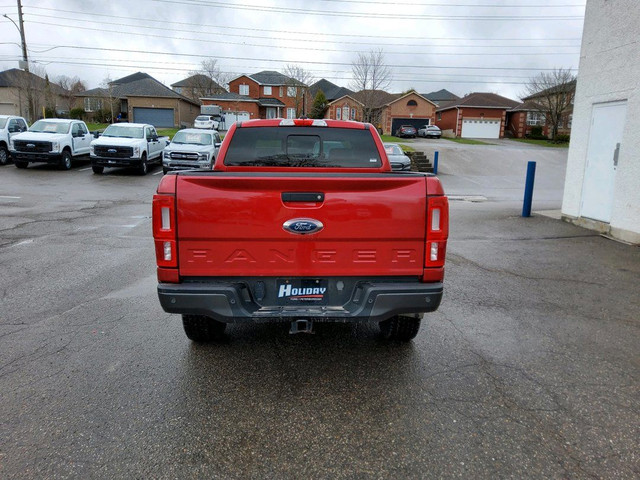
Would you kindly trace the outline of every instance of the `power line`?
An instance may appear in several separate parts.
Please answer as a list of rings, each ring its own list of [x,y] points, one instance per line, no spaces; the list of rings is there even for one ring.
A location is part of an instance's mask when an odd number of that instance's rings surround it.
[[[443,3],[428,3],[422,2],[416,3],[403,1],[402,6],[426,6],[430,7],[439,6],[445,7],[488,8],[543,8],[585,7],[585,3],[577,4],[559,4],[541,5],[538,3],[526,5],[522,4],[465,4]],[[352,4],[363,4],[372,5],[389,6],[389,3],[385,1],[381,2],[361,0],[321,0],[319,1]]]
[[[32,6],[28,9],[68,13],[76,15],[95,16],[102,18],[111,18],[131,20],[137,20],[148,23],[159,23],[163,25],[170,24],[176,25],[193,26],[226,30],[239,31],[249,31],[271,33],[296,35],[296,39],[287,39],[290,40],[300,40],[301,35],[326,36],[332,38],[338,37],[343,38],[367,38],[417,41],[426,40],[422,37],[373,35],[361,34],[353,34],[299,31],[265,29],[261,28],[254,28],[220,25],[186,22],[181,22],[143,18],[133,18],[130,16],[121,16],[102,13],[98,14],[68,10]],[[533,41],[537,42],[556,41],[576,41],[580,42],[582,38],[540,38],[534,39],[507,37],[490,38],[482,37],[431,37],[430,35],[429,39],[434,40],[457,40],[480,41]],[[274,38],[272,35],[266,38]]]
[[[555,21],[582,20],[584,16],[501,16],[493,15],[489,16],[475,15],[445,15],[405,14],[383,13],[385,14],[351,12],[325,11],[283,7],[260,6],[245,4],[237,4],[231,5],[222,2],[206,1],[152,0],[159,3],[178,4],[193,6],[209,6],[237,10],[244,10],[265,12],[272,13],[285,13],[303,15],[338,17],[388,19],[436,20],[458,20],[481,21],[509,20],[512,21],[524,20],[531,21],[542,21],[551,20]]]
[[[522,56],[545,56],[576,55],[580,52],[542,52],[532,53],[510,52],[488,53],[444,52],[409,52],[405,51],[397,52],[384,52],[395,55],[408,55],[457,56],[511,56],[515,55]],[[136,36],[160,38],[166,38],[164,35],[140,33],[125,31],[118,31],[111,29],[103,29],[92,27],[84,27],[76,25],[60,25],[60,23],[54,23],[34,21],[30,20],[28,23],[53,26],[63,26],[67,28],[114,33],[118,33]],[[341,50],[322,48],[315,48],[291,45],[293,46],[279,47],[296,50],[345,53],[366,53],[358,50]],[[265,47],[273,49],[273,45],[254,43],[223,41],[218,41],[219,44],[233,45],[247,47]],[[195,38],[173,37],[173,40],[180,40],[206,43],[210,43],[210,40]],[[137,27],[134,25],[121,25],[125,27],[130,26]]]

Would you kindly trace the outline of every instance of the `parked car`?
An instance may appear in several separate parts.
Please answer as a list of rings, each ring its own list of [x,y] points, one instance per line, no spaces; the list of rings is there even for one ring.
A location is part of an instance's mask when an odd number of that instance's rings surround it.
[[[0,165],[4,165],[8,163],[11,158],[9,151],[10,139],[16,134],[27,131],[27,125],[26,121],[23,117],[4,115],[0,115]]]
[[[10,146],[11,155],[17,168],[27,168],[30,163],[45,163],[58,165],[60,169],[69,170],[72,165],[72,160],[88,155],[90,144],[93,138],[84,122],[79,120],[57,119],[39,119],[25,132],[17,134],[11,137]]]
[[[205,129],[212,129],[217,130],[219,126],[219,121],[220,117],[211,115],[200,115],[195,118],[194,124],[194,128]]]
[[[417,134],[416,128],[410,125],[401,125],[396,131],[395,137],[411,138],[415,138]]]
[[[442,134],[441,130],[438,126],[434,125],[424,125],[419,128],[417,132],[418,136],[426,138],[430,137],[431,138],[441,138]]]
[[[173,170],[200,169],[208,170],[212,170],[216,158],[221,144],[221,139],[218,131],[206,131],[195,129],[184,129],[177,132],[174,136],[171,142],[163,151],[163,173]]]
[[[411,162],[409,157],[405,155],[402,149],[398,144],[392,143],[383,143],[388,158],[391,165],[392,170],[411,170]]]
[[[91,142],[90,149],[90,154],[93,172],[97,174],[102,174],[105,167],[135,167],[140,175],[146,175],[149,163],[162,163],[162,151],[169,143],[169,136],[163,136],[159,137],[154,126],[149,124],[125,123],[117,123],[107,127],[102,135]]]

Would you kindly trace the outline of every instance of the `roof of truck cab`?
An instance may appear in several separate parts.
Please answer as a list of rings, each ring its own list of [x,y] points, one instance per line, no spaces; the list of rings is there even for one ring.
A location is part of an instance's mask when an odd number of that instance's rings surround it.
[[[127,126],[135,127],[139,127],[154,126],[150,124],[138,123],[118,122],[120,123],[114,123],[110,125],[122,126],[129,127]]]
[[[323,119],[319,120],[309,119],[283,119],[260,119],[244,121],[238,123],[238,126],[242,128],[251,127],[266,127],[289,126],[295,126],[304,127],[302,126],[321,128],[338,128],[361,129],[366,129],[371,125],[360,122],[340,120],[335,120]],[[324,122],[326,125],[312,125],[307,122]],[[297,125],[292,125],[289,123],[293,120],[295,122],[301,122]]]

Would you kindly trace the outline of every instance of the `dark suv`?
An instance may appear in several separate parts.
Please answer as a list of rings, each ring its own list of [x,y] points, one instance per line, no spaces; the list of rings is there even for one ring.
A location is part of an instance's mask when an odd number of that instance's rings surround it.
[[[417,134],[416,128],[414,126],[408,125],[401,125],[397,130],[395,134],[396,137],[404,137],[415,138]]]

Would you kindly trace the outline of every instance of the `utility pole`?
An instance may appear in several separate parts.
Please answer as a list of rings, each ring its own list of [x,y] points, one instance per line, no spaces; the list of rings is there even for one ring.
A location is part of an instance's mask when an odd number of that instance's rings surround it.
[[[23,60],[25,63],[24,70],[29,73],[29,68],[26,42],[25,38],[23,17],[21,0],[17,0],[18,9],[19,27],[21,38],[21,44],[22,48]]]

